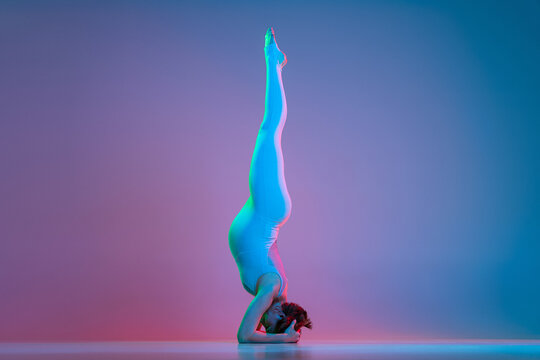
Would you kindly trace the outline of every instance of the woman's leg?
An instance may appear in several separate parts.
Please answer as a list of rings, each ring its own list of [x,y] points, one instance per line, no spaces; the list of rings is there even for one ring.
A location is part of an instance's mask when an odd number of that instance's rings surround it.
[[[292,203],[285,183],[283,155],[281,145],[281,135],[286,120],[287,110],[285,94],[282,79],[282,68],[286,62],[286,56],[280,51],[275,42],[273,30],[269,29],[266,35],[265,47],[266,69],[266,86],[265,109],[264,117],[258,133],[249,173],[249,184],[252,203],[257,213],[272,220],[284,223],[290,215]]]

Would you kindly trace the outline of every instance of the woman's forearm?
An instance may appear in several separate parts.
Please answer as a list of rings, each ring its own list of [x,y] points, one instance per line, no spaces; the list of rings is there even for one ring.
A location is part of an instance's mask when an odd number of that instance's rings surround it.
[[[281,333],[275,334],[258,331],[255,332],[247,336],[242,337],[238,337],[238,341],[241,343],[283,343],[292,342],[290,336],[285,333]]]

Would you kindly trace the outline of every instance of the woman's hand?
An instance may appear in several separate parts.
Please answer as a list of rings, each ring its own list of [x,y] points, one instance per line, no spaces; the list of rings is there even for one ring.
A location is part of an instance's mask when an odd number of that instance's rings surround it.
[[[293,342],[295,343],[299,341],[301,334],[301,330],[297,331],[294,328],[295,323],[296,325],[296,319],[292,321],[290,325],[285,332],[288,336],[289,341],[287,342]]]

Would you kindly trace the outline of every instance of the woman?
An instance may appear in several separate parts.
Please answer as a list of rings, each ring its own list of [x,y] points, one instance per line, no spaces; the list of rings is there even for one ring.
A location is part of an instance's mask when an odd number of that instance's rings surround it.
[[[231,224],[229,232],[229,246],[239,270],[243,286],[249,293],[255,296],[247,309],[237,333],[238,342],[298,342],[301,333],[300,328],[305,326],[311,329],[312,325],[305,310],[296,304],[286,302],[288,283],[278,251],[276,241],[279,230],[288,219],[291,212],[291,200],[285,183],[283,157],[281,146],[281,134],[286,120],[287,110],[281,72],[287,61],[285,54],[281,52],[276,43],[273,28],[268,28],[265,38],[265,53],[267,74],[266,83],[265,114],[258,133],[250,168],[249,179],[250,196]],[[260,331],[261,326],[265,327],[266,332]]]

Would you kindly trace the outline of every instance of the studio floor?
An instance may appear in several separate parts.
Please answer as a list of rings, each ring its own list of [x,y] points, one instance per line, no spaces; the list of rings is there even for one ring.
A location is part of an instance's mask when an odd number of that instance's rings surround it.
[[[297,344],[240,344],[233,342],[96,342],[74,343],[0,343],[0,359],[20,360],[25,359],[48,359],[61,360],[68,359],[85,360],[89,359],[134,360],[150,360],[169,359],[182,360],[217,359],[221,360],[236,359],[357,359],[368,360],[391,359],[540,359],[540,341],[488,341],[403,342],[399,343],[381,342],[358,343],[348,342],[313,342],[302,340]]]

